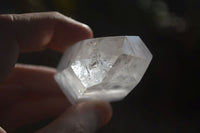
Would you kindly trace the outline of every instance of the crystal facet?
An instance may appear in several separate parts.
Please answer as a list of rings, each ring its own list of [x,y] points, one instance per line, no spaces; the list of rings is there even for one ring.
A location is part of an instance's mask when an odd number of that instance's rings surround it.
[[[120,100],[126,96],[139,82],[144,74],[152,58],[152,55],[140,38],[141,37],[135,36],[118,36],[116,37],[111,37],[97,38],[84,40],[75,44],[66,51],[63,56],[59,64],[57,69],[58,71],[55,75],[55,79],[62,89],[65,94],[72,103],[74,103],[80,100],[87,100],[91,99],[96,100],[100,100],[113,101]]]

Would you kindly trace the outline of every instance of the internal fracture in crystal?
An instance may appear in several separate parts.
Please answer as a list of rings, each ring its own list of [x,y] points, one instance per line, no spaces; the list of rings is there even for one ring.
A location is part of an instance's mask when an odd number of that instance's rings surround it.
[[[85,40],[77,43],[68,49],[64,54],[58,66],[58,71],[55,76],[55,79],[62,89],[65,94],[72,103],[75,103],[80,100],[102,100],[113,101],[120,100],[126,96],[140,81],[149,65],[152,58],[152,55],[143,42],[138,36],[119,36],[115,37],[111,37],[97,38]]]

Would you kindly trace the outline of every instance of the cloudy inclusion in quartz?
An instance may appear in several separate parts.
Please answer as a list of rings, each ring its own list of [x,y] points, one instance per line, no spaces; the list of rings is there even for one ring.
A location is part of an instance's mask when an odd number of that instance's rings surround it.
[[[71,67],[76,75],[82,83],[86,89],[87,88],[97,84],[101,83],[105,76],[112,66],[115,60],[114,58],[113,60],[99,59],[95,60],[91,59],[87,59],[79,61],[74,61],[71,66]]]

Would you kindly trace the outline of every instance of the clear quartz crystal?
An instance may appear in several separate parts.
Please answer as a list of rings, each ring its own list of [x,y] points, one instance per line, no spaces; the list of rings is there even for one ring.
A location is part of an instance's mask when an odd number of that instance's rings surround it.
[[[82,100],[98,100],[115,101],[120,100],[126,96],[139,82],[144,74],[152,58],[152,55],[143,42],[138,36],[117,36],[115,37],[107,37],[90,39],[79,42],[74,45],[67,50],[64,54],[58,66],[57,71],[55,75],[55,79],[62,89],[65,94],[72,103]]]

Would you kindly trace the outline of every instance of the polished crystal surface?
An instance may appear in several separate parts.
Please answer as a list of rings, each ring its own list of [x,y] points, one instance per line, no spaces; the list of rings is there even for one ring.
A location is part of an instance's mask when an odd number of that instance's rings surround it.
[[[138,36],[117,36],[115,37],[107,37],[90,39],[79,42],[74,45],[67,50],[64,54],[58,66],[57,71],[55,75],[55,79],[62,89],[65,94],[71,102],[71,103],[75,103],[80,100],[98,100],[115,101],[120,100],[126,96],[140,81],[144,74],[152,58],[152,55],[143,42]]]

